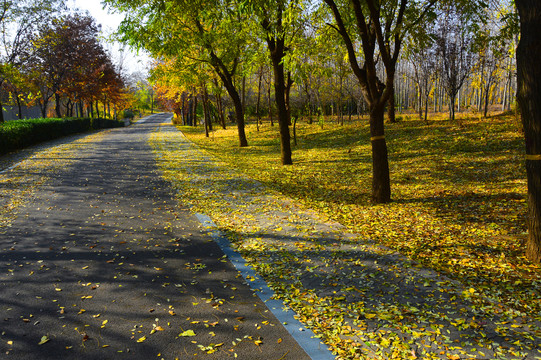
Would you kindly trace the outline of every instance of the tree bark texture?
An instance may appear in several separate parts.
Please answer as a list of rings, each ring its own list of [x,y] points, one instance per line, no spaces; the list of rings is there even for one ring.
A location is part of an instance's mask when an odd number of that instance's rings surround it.
[[[213,64],[217,72],[233,102],[235,110],[239,141],[239,147],[247,147],[248,144],[245,131],[244,110],[241,98],[235,86],[234,85],[231,73],[227,71],[225,67],[217,57],[214,57],[216,64]]]
[[[262,69],[259,70],[258,79],[258,90],[257,94],[256,111],[256,118],[257,116],[256,123],[257,131],[261,130],[260,129],[260,124],[261,120],[260,109],[261,97],[262,81],[263,73]]]
[[[267,32],[267,42],[274,73],[274,78],[275,100],[278,112],[278,117],[281,148],[281,161],[282,165],[292,165],[292,155],[290,133],[289,129],[290,121],[290,116],[288,100],[289,90],[291,86],[291,82],[290,78],[286,79],[283,61],[286,52],[285,39],[283,35],[273,35],[270,29],[270,23],[264,20],[263,27]],[[280,10],[277,19],[277,28],[281,28],[282,13]]]
[[[275,89],[275,97],[278,113],[279,128],[281,144],[281,161],[282,165],[292,165],[292,155],[289,125],[290,121],[288,107],[286,103],[286,86],[285,75],[281,56],[274,55],[272,59],[275,77],[275,81],[274,85]]]
[[[391,123],[396,123],[395,101],[395,92],[394,85],[393,83],[393,88],[390,96],[388,102],[388,116],[389,120],[387,120]]]
[[[55,94],[55,110],[57,118],[61,118],[62,117],[61,110],[61,103],[60,96],[59,94]]]
[[[455,108],[456,98],[456,94],[454,95],[450,95],[449,104],[449,119],[450,121],[454,121],[455,119]]]
[[[336,29],[342,38],[347,50],[351,67],[361,86],[361,90],[370,110],[370,126],[373,170],[372,185],[372,201],[378,204],[391,202],[390,175],[386,142],[384,135],[384,119],[385,105],[393,93],[394,76],[401,42],[400,36],[395,35],[392,46],[386,42],[381,28],[373,25],[372,21],[380,22],[380,14],[378,10],[377,3],[371,0],[365,2],[369,9],[367,17],[364,12],[363,2],[359,0],[351,0],[352,9],[357,21],[357,31],[360,38],[360,44],[364,57],[362,66],[357,59],[357,52],[354,41],[349,33],[339,9],[334,0],[324,0],[331,10],[336,21]],[[381,58],[386,70],[385,83],[382,83],[378,76],[375,57],[375,50],[378,45]],[[402,23],[407,1],[403,0],[400,4],[395,27]]]
[[[271,95],[271,88],[270,79],[269,81],[269,86],[267,91],[268,95],[268,108],[270,123],[271,126],[274,126],[272,110]]]
[[[194,88],[193,93],[195,94],[193,95],[192,110],[192,122],[193,126],[197,126],[197,115],[198,101],[197,92]]]
[[[218,115],[221,125],[224,130],[226,129],[226,123],[223,106],[222,102],[222,98],[221,93],[217,91],[215,95],[216,99],[216,103],[217,107]],[[216,88],[219,88],[219,84],[217,79],[214,79],[214,83],[216,86]]]
[[[206,89],[203,89],[203,99],[202,99],[204,115],[205,133],[206,137],[209,137],[210,125],[210,120],[209,118],[210,114],[209,109],[208,98]]]
[[[239,140],[239,147],[247,147],[248,144],[245,132],[244,111],[240,97],[236,91],[236,94],[230,94],[233,100],[234,104],[236,117],[237,121],[237,125]]]
[[[541,262],[541,68],[538,61],[541,56],[541,2],[537,0],[516,0],[516,5],[519,12],[521,29],[521,38],[517,50],[517,78],[518,86],[517,97],[522,113],[522,120],[524,128],[526,152],[526,165],[528,185],[528,215],[527,219],[529,234],[526,250],[526,256],[532,261],[537,263]]]
[[[373,108],[370,113],[370,128],[371,136],[372,162],[373,169],[372,180],[372,201],[375,203],[387,203],[391,201],[390,173],[389,171],[388,154],[385,137],[384,136],[384,106],[379,105]]]

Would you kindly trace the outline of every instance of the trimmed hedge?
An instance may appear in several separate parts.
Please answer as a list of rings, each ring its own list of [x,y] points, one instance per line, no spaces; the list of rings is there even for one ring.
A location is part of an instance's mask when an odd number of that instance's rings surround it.
[[[8,121],[0,124],[0,155],[17,150],[45,141],[51,140],[68,135],[99,129],[120,127],[124,126],[124,122],[100,118],[95,119],[85,118],[67,118],[63,119],[53,118],[28,119]]]

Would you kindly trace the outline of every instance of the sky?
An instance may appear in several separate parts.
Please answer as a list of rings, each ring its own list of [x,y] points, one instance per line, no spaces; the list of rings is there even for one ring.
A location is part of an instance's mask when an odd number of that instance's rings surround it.
[[[91,16],[95,18],[97,24],[101,24],[102,28],[102,34],[106,37],[113,33],[117,28],[123,19],[123,15],[117,13],[115,14],[110,10],[106,9],[104,10],[100,0],[67,0],[66,5],[72,9],[77,8],[83,11],[83,12],[88,11]],[[150,58],[144,54],[137,54],[133,51],[127,49],[128,53],[124,60],[124,66],[129,73],[138,72],[148,73]],[[118,62],[120,55],[121,44],[115,44],[105,43],[104,45],[111,53],[114,63]]]

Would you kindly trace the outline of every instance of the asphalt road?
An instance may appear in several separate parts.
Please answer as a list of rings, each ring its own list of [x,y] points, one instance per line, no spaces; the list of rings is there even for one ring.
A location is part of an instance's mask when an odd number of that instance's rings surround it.
[[[11,227],[0,228],[0,359],[192,359],[309,359],[307,355],[246,284],[196,218],[174,199],[171,187],[160,177],[152,151],[147,142],[148,136],[168,115],[151,116],[146,122],[125,128],[107,131],[103,136],[54,161],[60,166],[58,171],[40,174],[48,180],[36,188],[29,203],[20,210]],[[21,171],[29,171],[27,167],[9,170],[1,175],[16,178]]]

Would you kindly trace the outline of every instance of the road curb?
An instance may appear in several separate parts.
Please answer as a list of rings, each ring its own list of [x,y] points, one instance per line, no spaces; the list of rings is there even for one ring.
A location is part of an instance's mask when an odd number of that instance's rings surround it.
[[[290,309],[280,300],[272,299],[274,292],[270,289],[266,283],[244,259],[239,253],[232,249],[229,240],[218,229],[216,225],[209,216],[197,212],[195,215],[205,228],[209,230],[209,234],[212,238],[220,247],[224,253],[250,286],[284,327],[311,358],[313,360],[333,360],[336,358],[319,339],[315,337],[314,333],[294,317],[296,313]]]

